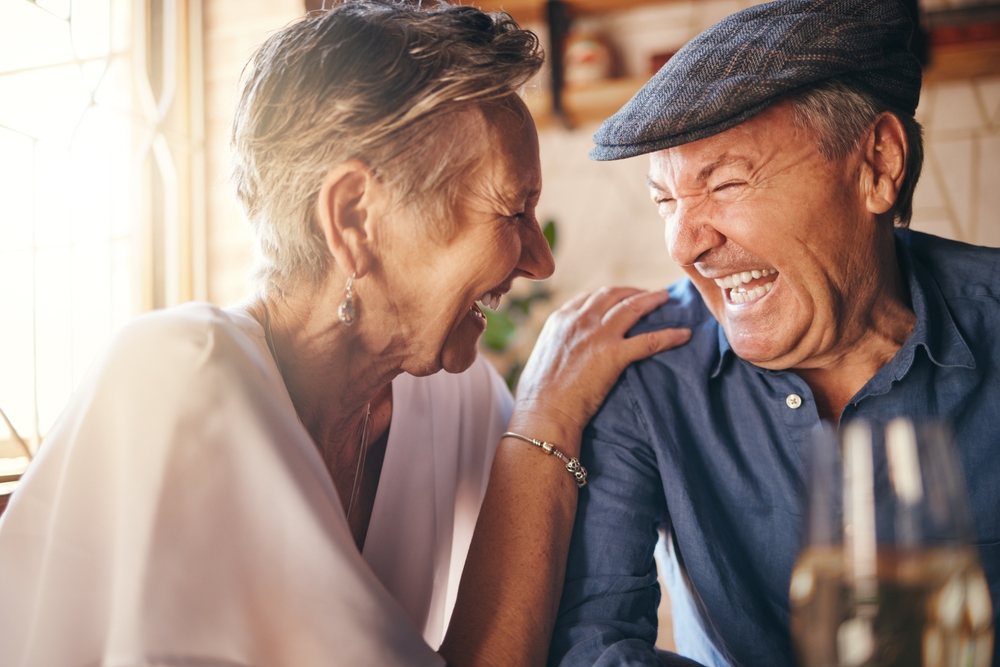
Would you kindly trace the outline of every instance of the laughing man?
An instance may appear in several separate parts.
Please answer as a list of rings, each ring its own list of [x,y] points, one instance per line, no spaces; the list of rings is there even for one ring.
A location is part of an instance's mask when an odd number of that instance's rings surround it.
[[[807,479],[804,449],[818,423],[864,419],[878,427],[897,415],[946,418],[953,424],[972,507],[978,549],[996,610],[1000,610],[1000,253],[906,230],[922,161],[921,128],[914,119],[921,83],[920,65],[907,49],[912,23],[896,0],[781,0],[733,14],[688,43],[595,137],[594,159],[609,160],[649,154],[649,194],[665,221],[668,251],[690,277],[671,288],[673,298],[639,328],[691,327],[690,343],[629,367],[588,429],[582,451],[591,482],[582,491],[550,662],[563,665],[682,665],[678,658],[656,652],[658,590],[654,553],[660,533],[670,536],[657,556],[670,590],[678,652],[706,665],[782,666],[795,664],[789,632],[789,579],[801,543],[801,495]]]

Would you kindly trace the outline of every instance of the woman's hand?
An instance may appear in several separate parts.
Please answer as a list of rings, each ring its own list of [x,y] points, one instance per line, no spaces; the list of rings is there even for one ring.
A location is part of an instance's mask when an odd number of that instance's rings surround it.
[[[519,440],[507,437],[499,443],[491,470],[491,477],[467,560],[449,630],[440,650],[452,667],[503,665],[544,666],[563,584],[579,489],[561,461]],[[667,329],[625,338],[626,332],[643,316],[668,300],[666,291],[647,292],[630,288],[605,288],[594,294],[575,297],[549,318],[521,377],[509,430],[554,444],[564,456],[578,457],[583,429],[628,364],[689,340],[690,330]]]
[[[591,295],[582,294],[570,300],[549,317],[521,376],[517,387],[515,411],[518,419],[528,415],[545,418],[551,424],[569,432],[567,437],[555,436],[558,442],[569,443],[575,440],[569,433],[579,434],[603,402],[617,379],[630,363],[687,342],[691,334],[690,329],[664,329],[625,338],[625,334],[644,316],[667,301],[669,297],[667,290],[647,291],[625,287],[606,287]]]

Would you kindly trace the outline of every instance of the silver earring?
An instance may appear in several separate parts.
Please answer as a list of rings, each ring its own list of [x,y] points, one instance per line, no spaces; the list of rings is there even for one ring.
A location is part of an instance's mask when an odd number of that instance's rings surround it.
[[[356,313],[355,308],[353,288],[353,281],[356,276],[356,271],[348,279],[345,289],[345,301],[339,306],[338,313],[338,317],[341,323],[348,327],[352,326],[355,320]]]

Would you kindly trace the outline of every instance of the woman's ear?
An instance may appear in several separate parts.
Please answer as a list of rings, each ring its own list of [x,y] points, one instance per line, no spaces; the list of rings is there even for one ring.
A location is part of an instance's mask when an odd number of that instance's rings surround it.
[[[317,224],[336,263],[350,275],[356,273],[359,278],[369,271],[373,263],[371,229],[369,223],[372,216],[375,191],[379,189],[373,171],[361,160],[349,160],[331,169],[324,179],[318,196],[315,214]]]
[[[864,157],[865,165],[865,181],[863,185],[867,208],[872,214],[881,215],[891,211],[897,200],[905,174],[908,145],[905,129],[898,117],[891,113],[883,113],[875,122],[867,138]]]

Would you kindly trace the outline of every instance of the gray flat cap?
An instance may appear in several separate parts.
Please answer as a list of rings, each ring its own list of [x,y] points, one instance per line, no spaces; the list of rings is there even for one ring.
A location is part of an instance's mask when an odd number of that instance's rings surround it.
[[[595,147],[589,155],[594,160],[613,160],[649,153],[711,136],[745,121],[793,91],[836,76],[883,101],[894,110],[913,115],[919,99],[921,72],[918,60],[907,50],[913,26],[906,10],[897,0],[779,0],[743,10],[720,21],[689,42],[654,75],[619,112],[605,121],[594,136]]]

